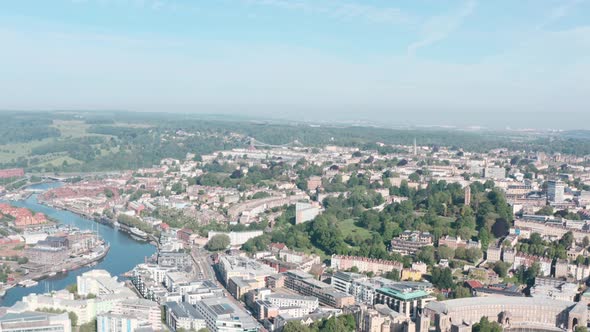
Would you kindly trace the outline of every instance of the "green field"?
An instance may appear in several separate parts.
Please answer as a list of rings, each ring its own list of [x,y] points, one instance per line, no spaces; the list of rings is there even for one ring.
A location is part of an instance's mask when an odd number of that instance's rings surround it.
[[[10,162],[13,159],[17,159],[21,157],[26,157],[30,155],[33,148],[49,143],[55,140],[54,138],[48,138],[46,139],[28,142],[18,143],[12,144],[0,145],[0,163]]]
[[[27,142],[17,143],[12,144],[0,145],[0,163],[7,163],[22,157],[30,157],[32,149],[60,140],[67,139],[73,139],[92,136],[107,136],[99,134],[89,133],[86,130],[91,126],[80,120],[54,120],[51,126],[59,130],[61,136],[58,138],[49,138]],[[38,156],[38,161],[34,166],[60,166],[65,161],[69,164],[78,164],[82,162],[61,153],[56,153]],[[114,151],[102,150],[100,155],[107,155],[118,150],[113,148]]]
[[[89,125],[83,121],[75,120],[53,120],[53,126],[61,132],[61,138],[78,138],[88,136],[90,135],[87,132]]]
[[[38,164],[38,166],[58,166],[63,165],[64,161],[68,164],[72,165],[73,164],[78,164],[82,162],[68,156],[61,156]]]
[[[368,230],[355,225],[355,221],[352,219],[346,219],[344,220],[339,222],[338,224],[341,231],[345,239],[347,236],[352,235],[359,234],[363,239],[367,239],[371,237],[371,232]]]

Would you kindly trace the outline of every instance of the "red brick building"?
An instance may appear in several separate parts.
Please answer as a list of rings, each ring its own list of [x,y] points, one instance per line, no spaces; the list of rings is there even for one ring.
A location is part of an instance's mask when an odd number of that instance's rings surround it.
[[[190,238],[193,233],[193,231],[189,229],[185,228],[183,228],[177,231],[177,238],[182,241],[186,243],[188,243],[190,242]]]
[[[20,168],[15,168],[13,169],[6,169],[0,170],[0,178],[23,177],[25,173],[24,174],[24,169]]]
[[[42,224],[47,222],[46,216],[42,213],[38,213],[34,214],[29,210],[25,208],[15,207],[5,203],[0,203],[0,212],[3,214],[12,216],[15,220],[14,223],[17,228],[23,228],[27,226],[33,225],[37,225]]]

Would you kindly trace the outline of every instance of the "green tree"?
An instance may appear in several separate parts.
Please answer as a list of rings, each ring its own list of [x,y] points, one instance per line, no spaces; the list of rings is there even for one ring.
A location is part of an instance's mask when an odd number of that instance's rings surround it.
[[[114,195],[113,191],[111,189],[107,188],[105,188],[104,191],[106,197],[108,198],[112,198]]]
[[[171,190],[176,193],[179,194],[185,192],[185,189],[181,182],[176,182],[171,186]]]
[[[211,251],[216,251],[223,250],[228,248],[231,242],[231,241],[228,235],[224,234],[216,234],[208,241],[207,245],[207,249]]]
[[[535,213],[537,215],[552,216],[554,212],[553,207],[546,205]]]
[[[497,273],[499,277],[503,278],[506,277],[508,270],[509,267],[507,263],[499,261],[495,263],[493,267],[493,271]]]
[[[468,288],[461,286],[457,286],[454,291],[453,293],[453,297],[456,298],[460,298],[471,297],[471,293]]]
[[[70,311],[69,313],[68,311],[68,316],[71,322],[72,327],[73,326],[77,326],[78,324],[78,317],[76,313]]]
[[[486,249],[488,248],[490,239],[490,235],[486,228],[482,228],[479,232],[478,238],[480,239],[482,249]]]
[[[409,180],[413,182],[419,182],[420,180],[420,175],[418,173],[414,172],[415,173],[410,174],[408,177]]]
[[[427,247],[423,247],[418,253],[417,256],[418,260],[422,261],[428,265],[433,265],[435,262],[434,247],[430,246],[425,246]]]
[[[73,284],[69,284],[71,285],[66,286],[66,290],[73,294],[77,294],[78,290],[77,288],[77,284],[75,283]]]
[[[383,276],[386,278],[395,281],[399,281],[400,279],[400,274],[399,270],[395,269],[391,271],[389,271]]]
[[[266,198],[271,196],[268,192],[264,191],[260,191],[258,192],[257,192],[250,198],[255,199],[259,199]]]
[[[510,224],[506,219],[502,218],[498,218],[494,224],[492,226],[492,231],[493,235],[497,238],[503,237],[509,233],[510,225]]]
[[[454,285],[453,278],[451,270],[448,268],[441,269],[440,267],[434,267],[432,271],[432,284],[436,286],[437,288],[442,289],[451,289]]]
[[[311,332],[310,328],[302,324],[298,321],[288,321],[283,328],[283,332]]]
[[[490,320],[486,317],[488,316],[483,316],[478,323],[474,324],[472,328],[472,332],[500,332],[502,331],[502,327],[497,322],[489,321]]]
[[[95,319],[87,323],[83,324],[79,326],[79,332],[96,332],[97,330],[97,322],[96,317]]]

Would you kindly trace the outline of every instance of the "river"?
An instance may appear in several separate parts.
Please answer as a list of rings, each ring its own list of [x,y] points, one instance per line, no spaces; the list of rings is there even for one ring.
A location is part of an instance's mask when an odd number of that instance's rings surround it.
[[[25,296],[32,293],[44,293],[48,291],[63,289],[67,286],[76,282],[76,277],[91,269],[105,269],[114,276],[118,276],[132,269],[138,264],[144,262],[145,258],[151,256],[156,252],[156,248],[148,243],[136,241],[126,234],[108,226],[87,219],[73,213],[46,206],[38,203],[37,194],[33,194],[27,200],[10,202],[14,206],[24,207],[37,212],[41,212],[63,224],[71,225],[83,229],[98,229],[100,236],[110,244],[110,250],[105,258],[93,267],[86,267],[55,276],[51,278],[40,281],[37,286],[28,288],[15,287],[7,291],[6,295],[0,300],[1,306],[11,306]],[[47,183],[33,186],[29,188],[47,190],[61,185],[61,183]]]

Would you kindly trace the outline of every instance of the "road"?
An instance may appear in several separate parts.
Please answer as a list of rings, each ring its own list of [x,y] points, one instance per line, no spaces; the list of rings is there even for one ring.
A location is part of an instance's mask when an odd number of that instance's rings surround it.
[[[213,262],[210,257],[210,253],[205,250],[201,248],[191,248],[191,256],[195,265],[195,276],[199,279],[206,280],[210,280],[216,283],[220,288],[224,290],[226,297],[230,300],[236,305],[243,310],[247,312],[251,315],[251,313],[247,307],[240,301],[231,295],[226,289],[223,284],[219,281],[215,272],[213,268]],[[261,328],[261,331],[265,330]]]
[[[208,280],[217,281],[215,275],[215,274],[210,261],[209,260],[209,254],[206,250],[199,248],[191,248],[191,256],[193,260],[195,268],[195,278],[202,280]]]

